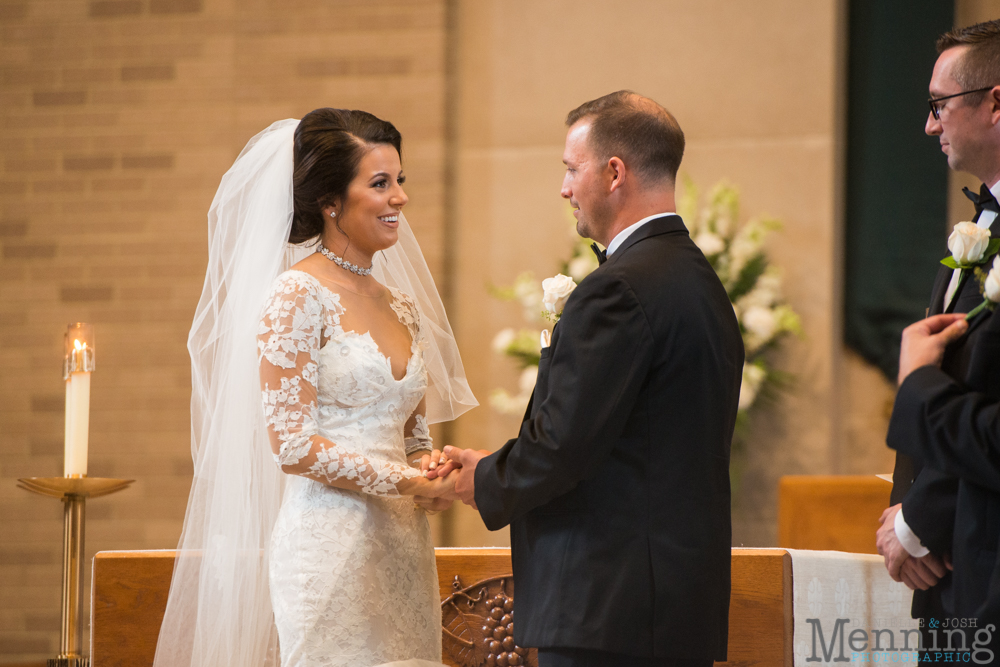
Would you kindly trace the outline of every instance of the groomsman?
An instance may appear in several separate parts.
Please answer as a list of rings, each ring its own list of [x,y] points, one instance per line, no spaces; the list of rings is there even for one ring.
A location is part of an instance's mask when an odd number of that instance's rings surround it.
[[[936,392],[945,384],[970,400],[970,387],[990,395],[1000,389],[980,377],[989,367],[969,365],[984,354],[980,334],[993,328],[984,324],[990,314],[977,316],[967,334],[964,319],[946,315],[967,312],[983,302],[979,284],[970,271],[939,268],[929,311],[932,317],[909,327],[904,333],[899,375],[900,387],[886,440],[897,452],[891,507],[884,512],[877,542],[891,575],[914,589],[913,617],[980,616],[990,581],[1000,529],[996,521],[980,523],[994,493],[966,475],[968,468],[958,465],[944,453],[978,444],[969,414],[947,413],[956,422],[945,424],[936,406],[927,402],[942,399]],[[937,41],[939,54],[930,83],[930,108],[925,133],[938,137],[951,169],[972,173],[984,182],[978,194],[965,191],[976,205],[976,224],[1000,239],[1000,223],[994,224],[1000,209],[995,198],[1000,192],[1000,21],[991,21],[948,32]],[[949,575],[945,563],[951,557],[954,573]]]
[[[599,267],[570,294],[548,347],[543,349],[536,386],[518,436],[495,453],[445,449],[463,465],[455,488],[462,500],[477,507],[488,529],[510,525],[516,598],[515,642],[539,649],[539,667],[706,667],[727,657],[731,546],[729,457],[744,362],[742,336],[726,291],[675,211],[674,184],[684,145],[683,133],[672,115],[657,103],[626,90],[585,103],[568,115],[562,195],[573,205],[579,234],[604,244]]]

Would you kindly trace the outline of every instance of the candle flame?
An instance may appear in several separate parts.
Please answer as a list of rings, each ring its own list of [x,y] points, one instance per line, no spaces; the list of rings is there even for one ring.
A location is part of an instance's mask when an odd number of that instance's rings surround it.
[[[74,345],[77,351],[84,349],[86,347],[86,343],[81,345],[81,342],[77,339],[74,340]]]

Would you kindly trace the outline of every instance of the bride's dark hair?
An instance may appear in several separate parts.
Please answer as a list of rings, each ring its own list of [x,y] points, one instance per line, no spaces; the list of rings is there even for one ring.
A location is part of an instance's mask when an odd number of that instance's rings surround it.
[[[302,243],[320,235],[324,227],[322,208],[345,196],[349,184],[355,178],[360,160],[374,144],[391,144],[401,156],[401,135],[392,124],[364,111],[327,108],[319,108],[305,115],[295,130],[294,143],[293,199],[294,203],[293,221],[288,239],[290,243]]]

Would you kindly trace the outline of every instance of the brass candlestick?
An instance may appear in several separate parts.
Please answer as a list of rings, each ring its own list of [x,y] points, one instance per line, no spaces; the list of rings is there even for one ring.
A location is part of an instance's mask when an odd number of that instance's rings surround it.
[[[19,478],[18,486],[33,493],[61,499],[64,503],[64,539],[60,653],[58,657],[47,661],[47,667],[89,667],[89,659],[82,656],[82,592],[84,549],[85,505],[86,499],[107,495],[127,488],[134,480],[78,477],[59,477],[39,478]]]

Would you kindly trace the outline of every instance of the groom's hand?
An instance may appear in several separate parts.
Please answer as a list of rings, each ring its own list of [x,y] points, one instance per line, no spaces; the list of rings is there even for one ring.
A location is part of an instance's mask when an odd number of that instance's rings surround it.
[[[452,498],[444,497],[440,497],[432,498],[418,495],[414,497],[414,505],[425,510],[427,514],[431,515],[450,508],[453,502]]]
[[[898,380],[900,385],[911,372],[923,366],[929,365],[940,366],[946,346],[961,336],[969,329],[964,314],[952,313],[933,316],[917,322],[905,328],[902,333]]]
[[[455,492],[464,503],[478,509],[475,503],[475,472],[478,461],[492,453],[487,450],[478,450],[461,449],[456,447],[446,446],[443,452],[453,461],[457,461],[460,467],[455,485]]]

